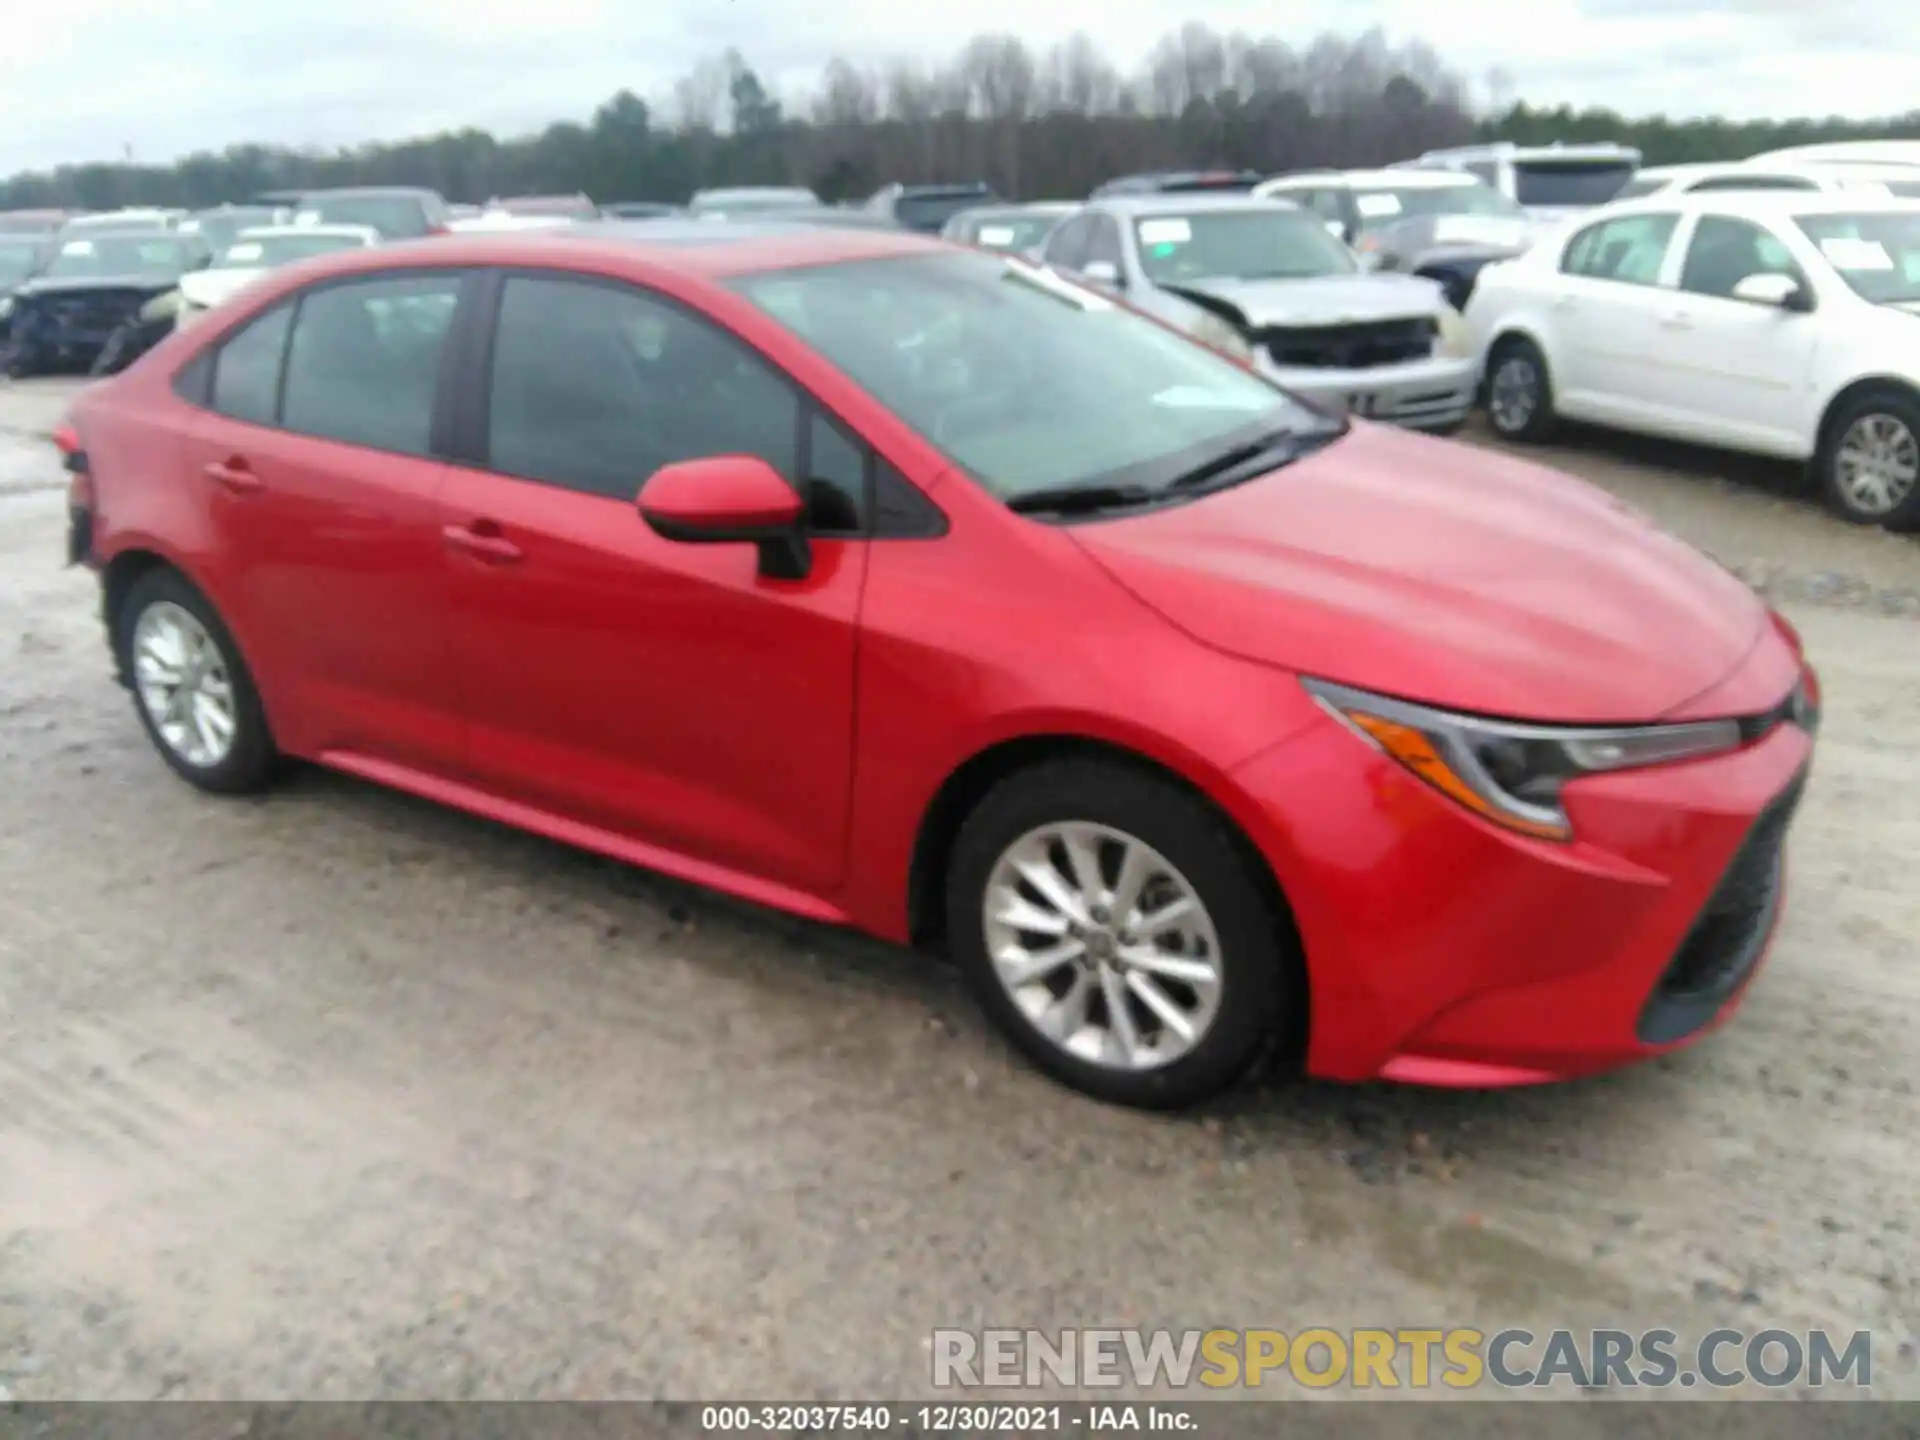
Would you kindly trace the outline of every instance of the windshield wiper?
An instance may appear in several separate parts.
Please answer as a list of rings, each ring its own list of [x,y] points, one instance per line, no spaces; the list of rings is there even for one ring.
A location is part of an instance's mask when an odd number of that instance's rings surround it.
[[[1282,443],[1295,438],[1296,432],[1283,427],[1263,435],[1254,440],[1234,447],[1175,477],[1167,486],[1167,490],[1189,490],[1202,485],[1253,460],[1262,456]]]
[[[1160,497],[1160,491],[1141,486],[1090,485],[1050,487],[1033,490],[1011,498],[1005,502],[1010,509],[1020,513],[1076,514],[1150,503]]]

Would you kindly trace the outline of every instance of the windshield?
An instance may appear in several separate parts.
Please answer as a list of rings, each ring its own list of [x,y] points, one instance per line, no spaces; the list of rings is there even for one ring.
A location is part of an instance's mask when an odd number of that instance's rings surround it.
[[[240,239],[221,253],[216,262],[217,268],[266,268],[345,249],[361,248],[360,241],[350,236],[319,233],[315,234],[285,234]]]
[[[1008,213],[968,217],[959,238],[987,249],[1006,251],[1024,251],[1036,246],[1063,217],[1059,214]]]
[[[178,276],[188,269],[188,253],[182,244],[170,238],[101,235],[65,241],[44,273],[49,278],[89,278],[131,275]]]
[[[1523,206],[1560,207],[1583,207],[1596,206],[1612,200],[1633,176],[1637,167],[1629,161],[1575,160],[1529,160],[1513,162],[1517,202]]]
[[[1454,215],[1487,216],[1525,220],[1523,208],[1489,185],[1477,183],[1465,184],[1367,188],[1354,190],[1354,201],[1362,234],[1411,218]]]
[[[1176,284],[1186,280],[1217,278],[1262,279],[1303,279],[1355,273],[1359,265],[1347,247],[1327,233],[1324,221],[1306,213],[1276,206],[1270,208],[1199,211],[1185,215],[1155,215],[1136,219],[1134,226],[1142,269],[1154,284]]]
[[[1797,224],[1844,282],[1861,297],[1876,304],[1920,304],[1920,213],[1861,212],[1797,216]]]
[[[42,249],[38,244],[9,240],[0,240],[0,288],[9,288],[26,279],[35,269]]]
[[[1260,432],[1325,429],[1324,420],[1252,374],[1150,320],[1020,262],[968,250],[748,274],[727,283],[808,343],[999,498],[1010,501],[1039,490],[1124,484],[1163,487],[1194,467]]]
[[[296,219],[299,223],[340,224],[368,226],[388,238],[416,238],[426,235],[429,230],[425,207],[419,198],[403,195],[321,195],[308,198]]]

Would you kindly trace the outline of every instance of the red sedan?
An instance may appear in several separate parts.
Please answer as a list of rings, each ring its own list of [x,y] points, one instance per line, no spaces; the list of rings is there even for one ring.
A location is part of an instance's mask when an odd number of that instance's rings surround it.
[[[462,238],[345,253],[282,270],[79,400],[60,439],[72,471],[72,555],[99,570],[114,663],[164,761],[206,791],[254,790],[285,756],[310,760],[795,913],[950,950],[1011,1039],[1047,1072],[1098,1096],[1145,1106],[1196,1101],[1272,1052],[1322,1076],[1492,1087],[1575,1076],[1671,1049],[1723,1020],[1758,965],[1780,912],[1783,838],[1810,761],[1818,689],[1794,632],[1730,574],[1593,489],[1511,458],[1327,415],[1121,305],[1024,264],[898,234],[681,224],[592,233]]]

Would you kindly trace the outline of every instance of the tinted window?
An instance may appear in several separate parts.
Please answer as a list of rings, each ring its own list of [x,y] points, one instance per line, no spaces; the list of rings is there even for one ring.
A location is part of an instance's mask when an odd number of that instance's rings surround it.
[[[293,307],[284,305],[252,321],[223,345],[216,356],[211,401],[213,409],[235,419],[261,425],[275,425],[279,383]]]
[[[1622,187],[1632,178],[1636,167],[1627,161],[1607,162],[1562,160],[1515,162],[1515,197],[1522,206],[1567,207],[1597,206],[1615,198]]]
[[[976,191],[964,191],[945,195],[904,196],[895,201],[894,212],[899,223],[906,228],[927,233],[937,233],[950,217],[991,198]]]
[[[1242,210],[1209,210],[1142,217],[1133,221],[1142,269],[1155,284],[1205,278],[1308,278],[1355,273],[1358,264],[1347,247],[1328,233],[1324,221],[1307,212],[1273,207]]]
[[[1740,281],[1753,274],[1782,273],[1801,278],[1784,244],[1762,228],[1747,221],[1712,215],[1701,218],[1690,240],[1679,283],[1681,289],[1693,293],[1729,298]]]
[[[317,195],[309,198],[296,218],[298,223],[351,224],[371,227],[387,238],[417,238],[428,233],[429,221],[426,207],[420,197],[402,195]]]
[[[1282,391],[1207,349],[1047,271],[973,250],[757,272],[726,282],[801,338],[997,496],[1013,497],[1040,487],[1094,483],[1162,484],[1223,447],[1281,427],[1311,430],[1320,422]]]
[[[489,454],[491,467],[515,475],[630,501],[653,471],[674,461],[726,454],[757,454],[790,478],[794,469],[798,398],[794,390],[741,344],[679,308],[635,290],[559,279],[512,277],[505,284],[499,314],[489,401]]]
[[[1068,219],[1050,236],[1044,251],[1045,263],[1076,271],[1084,262],[1092,228],[1092,216],[1082,215]]]
[[[1647,285],[1657,284],[1664,256],[1676,226],[1678,217],[1668,214],[1626,216],[1587,227],[1574,235],[1562,257],[1562,272],[1587,278]]]
[[[1684,188],[1690,193],[1701,193],[1721,191],[1787,190],[1809,191],[1818,188],[1813,180],[1803,177],[1758,174],[1751,176],[1723,176],[1704,179]]]
[[[866,451],[834,423],[816,411],[808,426],[806,491],[810,526],[815,532],[830,534],[856,534],[862,532],[867,508]]]
[[[362,281],[310,290],[300,301],[288,356],[282,416],[285,429],[407,454],[427,455],[442,350],[456,307],[459,276],[448,274]]]

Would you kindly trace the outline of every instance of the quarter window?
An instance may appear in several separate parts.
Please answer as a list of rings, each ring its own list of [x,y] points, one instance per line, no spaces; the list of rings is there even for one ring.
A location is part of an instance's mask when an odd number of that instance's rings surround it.
[[[629,501],[652,472],[675,461],[728,454],[757,455],[793,478],[800,401],[794,389],[743,345],[678,307],[629,288],[569,280],[514,276],[505,281],[497,324],[488,408],[488,462],[497,471]]]
[[[1677,216],[1670,214],[1626,216],[1594,224],[1578,232],[1567,245],[1561,264],[1562,273],[1593,279],[1644,285],[1657,284],[1665,254],[1677,224]]]
[[[279,383],[294,308],[283,305],[251,321],[222,345],[215,360],[211,399],[212,408],[220,414],[251,424],[270,426],[276,424]]]
[[[300,300],[287,357],[280,424],[292,431],[403,454],[428,455],[442,351],[457,303],[460,276],[451,273],[385,278],[334,285],[307,292]]]

